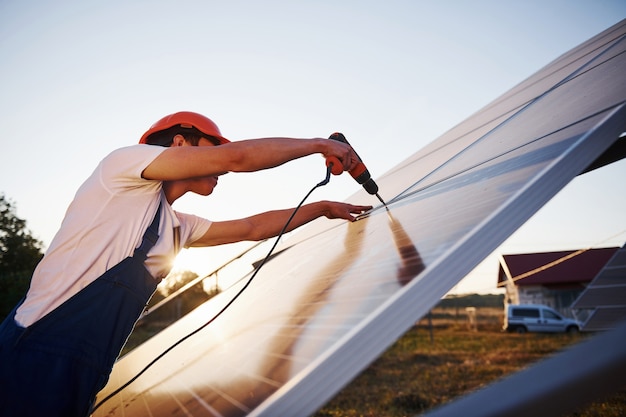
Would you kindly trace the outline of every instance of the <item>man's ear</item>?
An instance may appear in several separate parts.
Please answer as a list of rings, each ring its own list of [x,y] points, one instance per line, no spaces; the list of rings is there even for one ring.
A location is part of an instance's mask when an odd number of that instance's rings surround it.
[[[185,142],[185,138],[180,134],[178,134],[174,136],[172,144],[171,147],[183,146]]]

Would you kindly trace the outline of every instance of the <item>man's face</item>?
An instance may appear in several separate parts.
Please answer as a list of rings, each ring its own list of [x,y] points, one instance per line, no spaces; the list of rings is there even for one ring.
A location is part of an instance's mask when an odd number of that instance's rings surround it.
[[[183,180],[188,191],[197,194],[206,196],[212,193],[217,185],[217,175],[210,175],[212,176],[193,178]],[[194,146],[185,140],[181,135],[177,135],[174,139],[172,146]],[[201,138],[198,142],[198,146],[215,146],[211,141],[205,138]]]
[[[189,191],[201,195],[206,196],[211,194],[217,185],[218,180],[218,176],[209,176],[205,177],[200,177],[187,180]],[[198,146],[215,146],[211,141],[205,138],[201,138],[198,143]],[[193,146],[186,141],[185,141],[183,146]]]

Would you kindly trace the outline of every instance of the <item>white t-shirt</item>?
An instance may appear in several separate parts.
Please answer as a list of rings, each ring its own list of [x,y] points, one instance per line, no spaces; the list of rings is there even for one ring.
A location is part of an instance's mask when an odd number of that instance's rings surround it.
[[[160,280],[168,274],[175,256],[182,247],[187,247],[207,231],[212,222],[199,217],[174,211],[165,198],[160,181],[142,179],[141,173],[157,156],[167,148],[153,145],[134,145],[114,151],[102,160],[90,177],[81,185],[67,210],[61,226],[35,271],[24,303],[17,310],[15,320],[22,326],[29,326],[78,292],[111,268],[133,253],[140,244],[146,230],[154,218],[158,205],[162,202],[158,241],[148,254],[145,265],[155,279]]]

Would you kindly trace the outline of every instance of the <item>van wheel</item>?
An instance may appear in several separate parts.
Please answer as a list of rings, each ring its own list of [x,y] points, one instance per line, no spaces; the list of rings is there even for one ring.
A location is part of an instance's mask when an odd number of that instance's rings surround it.
[[[567,333],[570,334],[575,334],[579,333],[579,328],[576,326],[569,326],[566,330]]]
[[[515,328],[516,333],[521,334],[525,334],[527,331],[527,329],[523,326],[519,326]]]

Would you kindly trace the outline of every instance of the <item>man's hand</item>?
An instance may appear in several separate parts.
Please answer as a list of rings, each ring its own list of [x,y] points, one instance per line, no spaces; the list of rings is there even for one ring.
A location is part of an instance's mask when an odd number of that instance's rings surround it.
[[[321,139],[326,147],[326,150],[322,153],[325,159],[332,161],[334,159],[339,161],[342,167],[333,167],[333,174],[337,175],[344,171],[350,171],[358,165],[359,159],[355,151],[349,145],[339,141],[325,139]]]
[[[344,219],[350,221],[355,221],[356,217],[357,216],[367,211],[372,209],[372,206],[368,206],[354,205],[340,202],[324,201],[323,203],[327,205],[327,212],[325,216],[330,219]]]

